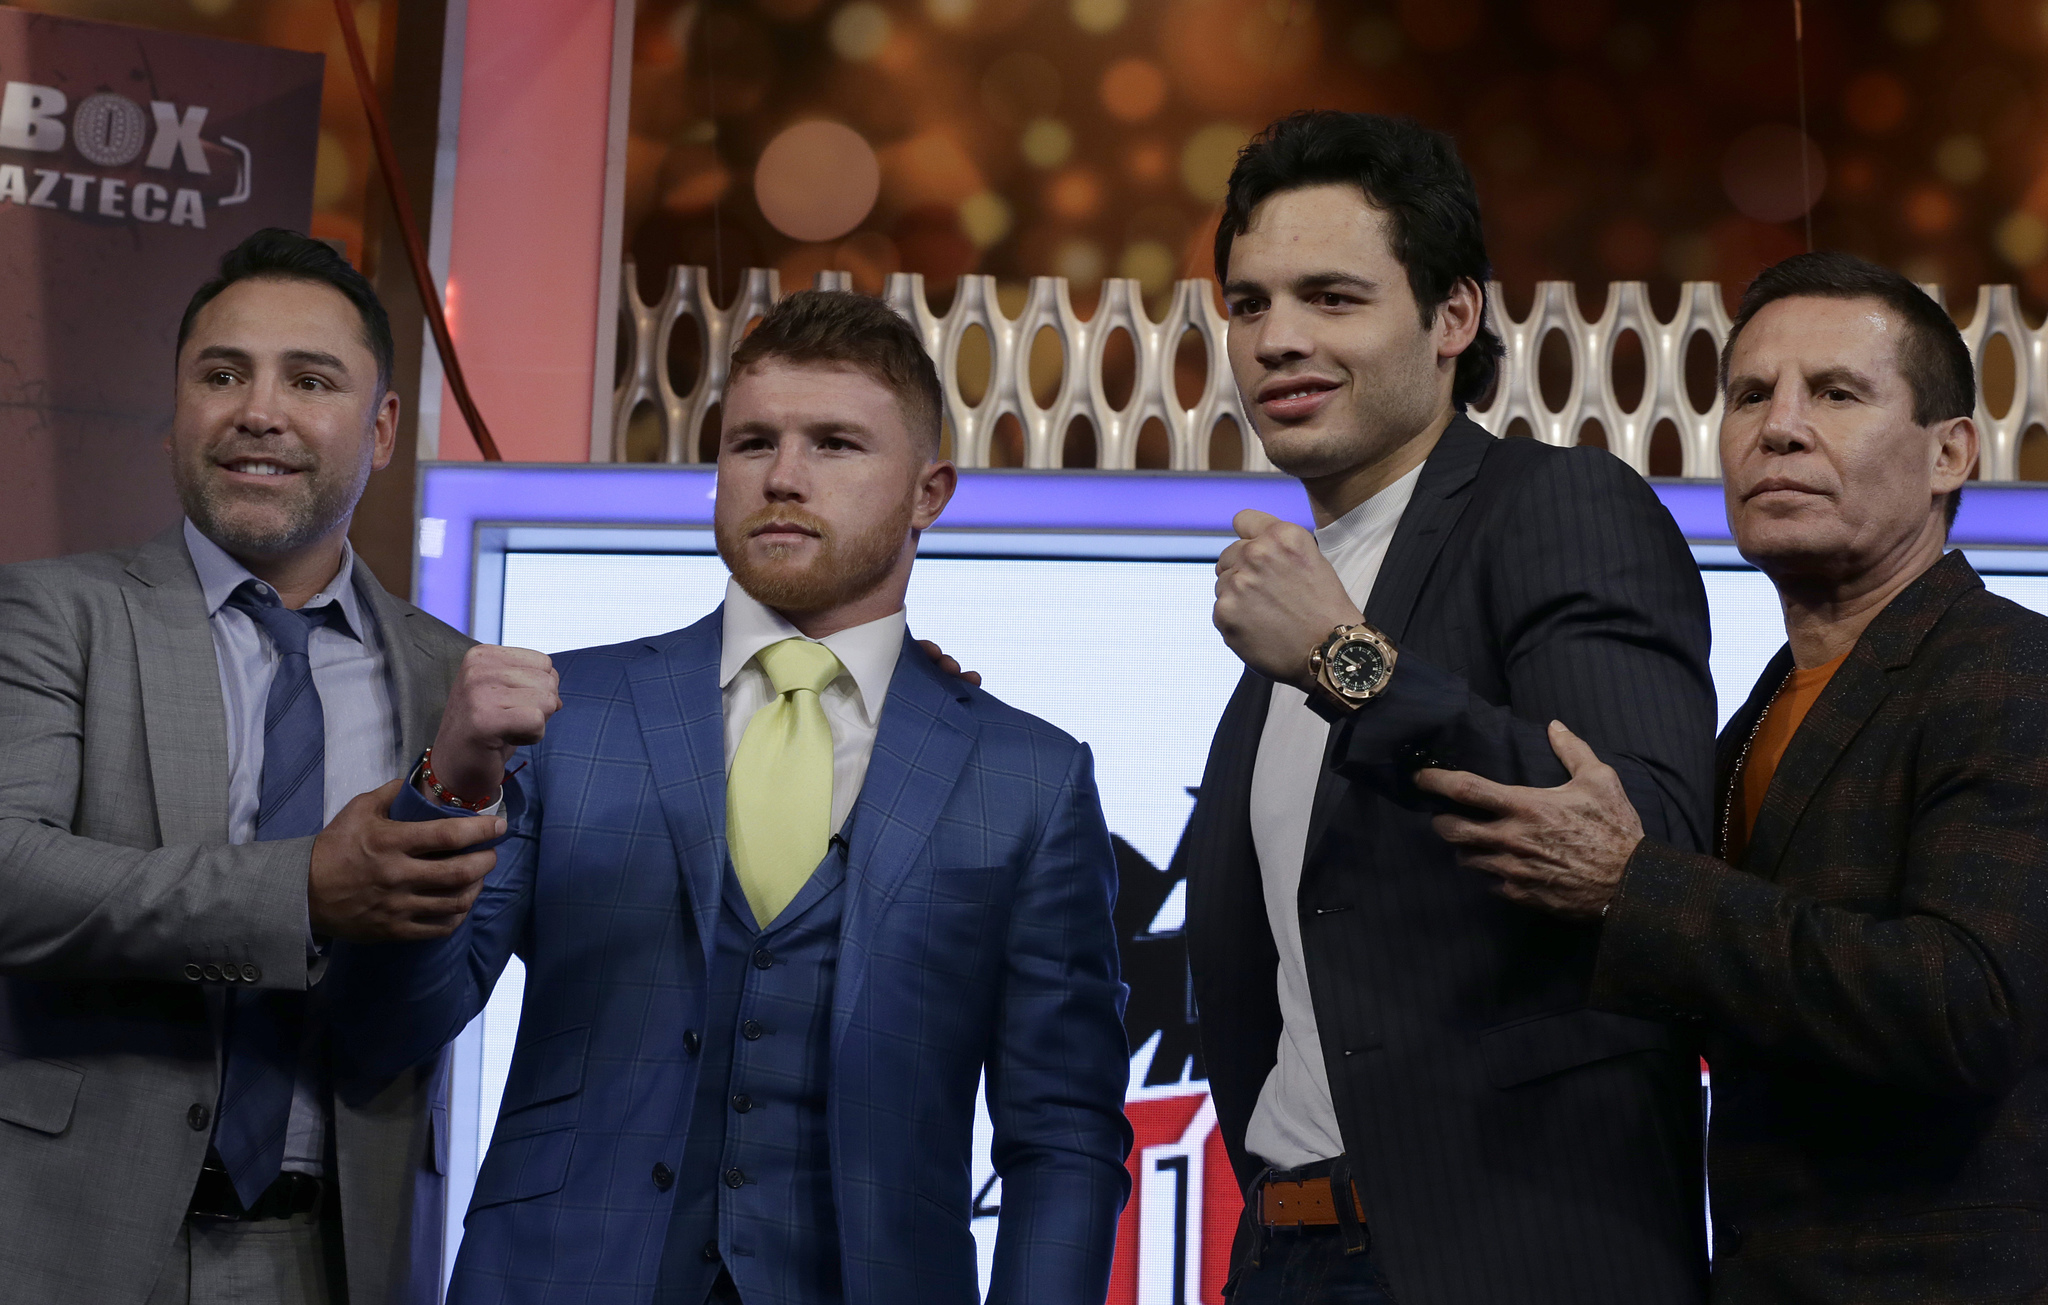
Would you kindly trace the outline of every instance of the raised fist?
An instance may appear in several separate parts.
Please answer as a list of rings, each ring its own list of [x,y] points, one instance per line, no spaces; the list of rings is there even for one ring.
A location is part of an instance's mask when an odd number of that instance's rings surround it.
[[[1225,549],[1218,561],[1214,623],[1229,646],[1250,666],[1275,680],[1305,688],[1310,682],[1308,651],[1339,625],[1357,623],[1363,619],[1331,564],[1319,551],[1315,537],[1306,529],[1253,508],[1238,512],[1232,524],[1240,539]]]
[[[439,783],[453,795],[488,804],[500,790],[509,758],[518,747],[540,741],[548,718],[559,708],[558,677],[547,655],[527,649],[481,644],[467,651],[447,701],[432,751],[432,768]]]

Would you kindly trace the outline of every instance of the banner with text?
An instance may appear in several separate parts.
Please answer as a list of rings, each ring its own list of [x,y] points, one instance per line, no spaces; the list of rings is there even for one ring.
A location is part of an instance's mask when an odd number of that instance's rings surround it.
[[[305,229],[310,218],[324,60],[320,55],[0,8],[0,383],[0,445],[9,451],[11,476],[0,480],[0,562],[137,540],[176,519],[176,507],[159,445],[171,421],[174,340],[185,303],[230,247],[263,226]]]

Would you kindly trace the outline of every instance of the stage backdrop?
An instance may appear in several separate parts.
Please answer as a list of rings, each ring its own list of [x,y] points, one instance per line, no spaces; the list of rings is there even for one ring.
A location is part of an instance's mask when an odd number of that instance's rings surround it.
[[[0,8],[0,446],[8,462],[0,483],[0,562],[134,542],[177,519],[161,444],[171,416],[175,334],[184,305],[227,249],[262,226],[306,228],[310,215],[324,59],[318,55]]]
[[[1214,559],[1231,538],[1229,520],[1243,506],[1306,521],[1307,504],[1294,480],[1271,475],[968,471],[939,526],[923,537],[908,600],[912,626],[985,674],[990,691],[1089,742],[1119,865],[1117,923],[1130,998],[1126,1021],[1133,1053],[1126,1108],[1136,1136],[1133,1199],[1122,1216],[1109,1305],[1222,1305],[1220,1290],[1240,1200],[1221,1145],[1194,1021],[1183,938],[1185,891],[1178,847],[1215,724],[1241,668],[1210,625]],[[422,606],[482,639],[554,651],[639,637],[692,623],[722,600],[727,579],[708,530],[715,472],[700,466],[423,465],[415,591]],[[1724,722],[1783,640],[1782,614],[1769,580],[1743,563],[1728,540],[1719,483],[1664,481],[1655,488],[1691,543],[1710,601],[1713,677]],[[455,1251],[478,1162],[487,1147],[516,1037],[525,973],[515,959],[483,1014],[457,1042],[451,1104],[449,1252]],[[1968,551],[1993,591],[2048,612],[2048,489],[1977,485],[1966,497],[1953,542]],[[985,1274],[993,1249],[1003,1191],[990,1159],[984,1114],[969,1193]]]

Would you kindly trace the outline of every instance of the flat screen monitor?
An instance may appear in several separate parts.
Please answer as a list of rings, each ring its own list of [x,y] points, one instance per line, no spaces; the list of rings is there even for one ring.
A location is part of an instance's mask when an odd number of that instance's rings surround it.
[[[1130,998],[1133,1199],[1123,1215],[1110,1299],[1116,1305],[1218,1301],[1240,1202],[1217,1129],[1194,1029],[1181,936],[1186,890],[1169,872],[1217,720],[1243,668],[1210,625],[1215,562],[1237,508],[1256,507],[1307,523],[1307,503],[1294,481],[1269,475],[969,471],[940,525],[923,537],[907,603],[913,635],[936,640],[1006,702],[1046,719],[1090,745],[1121,874],[1118,921]],[[422,606],[482,639],[552,652],[631,639],[689,625],[719,605],[728,583],[709,528],[713,474],[706,468],[592,466],[575,468],[438,464],[423,469],[418,586]],[[1665,481],[1656,487],[1691,542],[1706,587],[1713,630],[1712,669],[1723,723],[1784,639],[1776,593],[1728,542],[1718,483]],[[488,1142],[516,1035],[524,972],[515,959],[485,1011],[458,1044],[454,1080],[450,1259],[477,1164]],[[2048,490],[1972,488],[1957,535],[1994,590],[2048,612],[2048,524]],[[971,1196],[985,1282],[1002,1191],[989,1160],[984,1109]]]

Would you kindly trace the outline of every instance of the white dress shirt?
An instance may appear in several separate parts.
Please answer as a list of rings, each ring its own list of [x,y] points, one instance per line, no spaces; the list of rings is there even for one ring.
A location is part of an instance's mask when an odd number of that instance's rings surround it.
[[[1343,1154],[1344,1146],[1332,1098],[1308,982],[1300,928],[1298,898],[1309,825],[1331,725],[1308,707],[1304,691],[1276,682],[1256,758],[1250,800],[1250,819],[1270,929],[1278,951],[1278,996],[1284,1023],[1276,1063],[1262,1088],[1246,1133],[1245,1148],[1277,1168],[1291,1169]],[[1419,466],[1316,534],[1318,547],[1337,572],[1353,602],[1363,611],[1395,530],[1422,472]]]
[[[325,728],[323,822],[331,820],[349,800],[402,774],[400,722],[387,659],[374,616],[360,600],[352,583],[355,556],[346,541],[337,575],[301,609],[310,611],[333,603],[342,619],[310,630],[307,658],[321,702]],[[186,520],[183,533],[207,606],[226,712],[229,780],[228,836],[232,845],[253,841],[260,802],[267,700],[280,656],[267,634],[245,613],[225,603],[252,573]],[[326,1093],[316,1056],[309,1054],[302,1062],[290,1113],[283,1169],[317,1175],[322,1173],[327,1118]]]
[[[844,669],[819,697],[833,737],[833,789],[830,828],[840,830],[855,804],[865,778],[894,670],[902,651],[908,620],[901,608],[893,614],[824,637],[820,642],[837,656]],[[724,606],[720,680],[723,706],[725,759],[729,775],[732,760],[754,712],[775,696],[771,680],[754,658],[762,649],[786,639],[805,637],[781,615],[746,593],[735,580],[729,580]]]

